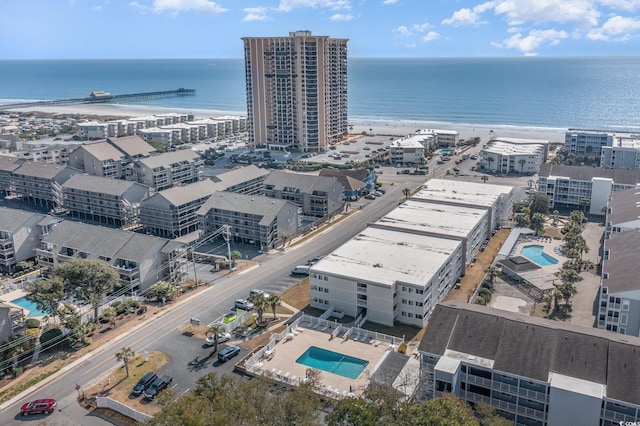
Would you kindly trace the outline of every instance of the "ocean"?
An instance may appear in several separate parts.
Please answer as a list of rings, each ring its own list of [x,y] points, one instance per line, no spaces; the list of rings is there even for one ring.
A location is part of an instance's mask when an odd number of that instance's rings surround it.
[[[522,58],[360,59],[350,59],[348,77],[349,117],[355,119],[412,120],[471,125],[504,125],[555,128],[572,128],[634,131],[640,128],[640,57],[577,57],[555,58],[526,57]],[[168,98],[144,101],[135,104],[169,109],[219,111],[246,114],[244,68],[242,59],[160,59],[156,60],[56,60],[0,61],[0,102],[5,103],[21,100],[46,100],[89,96],[90,92],[100,90],[118,94],[185,88],[196,89],[196,96]]]

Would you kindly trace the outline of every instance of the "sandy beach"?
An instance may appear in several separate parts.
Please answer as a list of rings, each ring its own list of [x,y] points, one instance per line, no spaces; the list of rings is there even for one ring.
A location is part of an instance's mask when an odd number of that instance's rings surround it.
[[[553,142],[563,143],[566,129],[558,128],[533,127],[502,125],[486,125],[459,123],[447,123],[413,120],[353,119],[349,119],[349,132],[353,134],[359,134],[363,132],[393,136],[406,136],[420,129],[442,129],[458,131],[461,139],[480,137],[483,142],[491,137],[492,130],[495,137],[541,139]],[[246,112],[232,111],[172,109],[168,108],[145,106],[109,104],[91,104],[89,105],[81,105],[28,108],[17,109],[15,112],[39,111],[51,114],[79,114],[104,117],[119,117],[123,118],[136,117],[174,112],[179,113],[192,113],[197,118],[217,117],[227,115],[246,115]]]

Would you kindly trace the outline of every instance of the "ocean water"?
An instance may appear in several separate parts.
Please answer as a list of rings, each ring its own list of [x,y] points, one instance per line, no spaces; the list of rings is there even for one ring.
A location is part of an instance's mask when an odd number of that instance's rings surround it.
[[[419,120],[448,123],[545,127],[640,130],[640,57],[540,58],[522,58],[365,59],[350,59],[348,77],[349,117],[355,119]],[[157,99],[135,103],[139,105],[181,109],[226,111],[246,114],[244,68],[242,59],[159,59],[155,60],[58,60],[0,61],[0,101],[56,99],[88,96],[91,91],[102,90],[116,94],[175,89],[182,87],[196,89],[196,96]]]

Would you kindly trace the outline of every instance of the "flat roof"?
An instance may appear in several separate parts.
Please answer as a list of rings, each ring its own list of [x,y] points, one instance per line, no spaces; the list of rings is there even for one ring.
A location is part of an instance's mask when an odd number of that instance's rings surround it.
[[[513,190],[513,186],[497,185],[453,180],[433,179],[425,183],[420,191],[410,197],[412,198],[437,201],[450,203],[467,204],[490,207],[503,194],[507,194]]]
[[[323,274],[353,277],[361,281],[390,286],[397,282],[419,285],[425,285],[459,247],[462,243],[458,240],[435,237],[406,231],[369,227],[325,257],[319,262],[311,267],[310,271]]]
[[[498,137],[489,142],[503,142],[513,144],[539,144],[548,145],[551,141],[543,139],[521,138]]]
[[[552,387],[571,392],[576,392],[596,398],[601,399],[606,395],[605,386],[604,384],[600,384],[574,377],[564,375],[554,372],[549,372],[549,382]]]
[[[409,136],[398,139],[390,143],[390,148],[425,148],[421,141],[425,140],[424,135],[412,135],[414,136]]]
[[[487,209],[476,208],[464,206],[429,202],[428,200],[417,200],[409,199],[376,222],[375,224],[419,231],[423,232],[443,234],[463,238],[467,237],[472,230],[478,225],[487,213]]]

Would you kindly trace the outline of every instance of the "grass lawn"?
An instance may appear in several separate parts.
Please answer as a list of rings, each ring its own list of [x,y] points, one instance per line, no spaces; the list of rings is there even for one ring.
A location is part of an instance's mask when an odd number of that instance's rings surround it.
[[[142,397],[133,398],[130,394],[131,390],[142,376],[148,372],[153,371],[157,371],[169,362],[169,358],[166,354],[159,352],[149,352],[148,357],[148,361],[144,361],[144,355],[140,354],[135,356],[129,363],[129,375],[127,378],[125,368],[123,363],[119,368],[110,372],[108,376],[104,377],[100,383],[85,391],[85,397],[89,399],[98,396],[107,396],[141,412],[152,415],[160,411],[162,408],[155,403],[142,400]]]
[[[303,310],[310,304],[309,285],[309,278],[307,277],[300,281],[299,283],[282,294],[282,300],[286,303],[290,305],[299,310]]]

